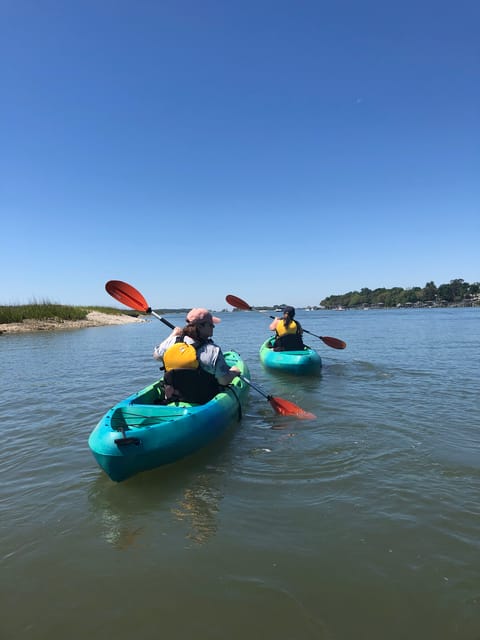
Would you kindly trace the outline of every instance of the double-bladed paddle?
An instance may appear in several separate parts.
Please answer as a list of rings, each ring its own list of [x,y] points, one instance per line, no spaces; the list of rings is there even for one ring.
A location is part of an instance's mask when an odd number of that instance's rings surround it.
[[[331,347],[337,349],[342,349],[346,348],[346,343],[339,339],[333,337],[325,336],[319,336],[303,328],[302,326],[304,332],[320,339],[326,344]],[[251,306],[245,301],[238,297],[234,295],[228,294],[226,298],[227,303],[234,307],[242,310],[253,311],[261,311]],[[269,316],[270,318],[275,319],[275,316]]]
[[[109,280],[105,286],[106,290],[112,297],[126,306],[133,309],[144,313],[153,315],[168,327],[174,329],[174,325],[160,315],[153,311],[142,294],[130,284],[117,280]],[[252,388],[267,399],[276,413],[285,416],[293,416],[302,419],[315,419],[315,415],[304,410],[290,401],[267,394],[255,385],[244,375],[238,376]]]

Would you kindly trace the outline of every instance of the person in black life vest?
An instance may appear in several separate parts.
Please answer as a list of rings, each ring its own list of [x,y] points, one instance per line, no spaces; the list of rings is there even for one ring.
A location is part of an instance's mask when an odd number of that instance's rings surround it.
[[[164,382],[167,401],[182,401],[202,404],[209,401],[220,391],[222,386],[226,386],[241,372],[236,366],[230,367],[225,360],[222,349],[213,342],[212,338],[214,326],[219,323],[220,319],[214,316],[205,308],[194,308],[186,316],[186,324],[183,328],[175,327],[169,337],[154,348],[153,358],[162,361],[165,369]]]
[[[275,339],[273,347],[275,351],[296,351],[305,349],[302,337],[303,331],[300,323],[294,320],[295,310],[292,306],[285,306],[283,309],[283,318],[275,318],[269,326],[270,330],[275,331]]]

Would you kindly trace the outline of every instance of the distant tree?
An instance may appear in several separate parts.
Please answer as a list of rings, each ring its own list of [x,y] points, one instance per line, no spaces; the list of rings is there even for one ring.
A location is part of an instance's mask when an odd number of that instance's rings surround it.
[[[463,299],[468,291],[469,285],[462,279],[455,279],[450,281],[451,291],[452,291],[453,301],[457,302],[463,300]]]
[[[453,302],[453,294],[452,289],[450,284],[441,284],[438,288],[438,296],[440,300],[448,302]]]
[[[319,303],[324,308],[334,308],[340,306],[347,308],[375,305],[383,305],[387,307],[393,307],[398,305],[413,304],[438,300],[443,300],[449,303],[460,302],[480,293],[480,282],[469,284],[462,279],[455,279],[446,284],[441,284],[438,288],[433,281],[427,282],[423,288],[417,286],[406,289],[399,287],[394,287],[390,289],[380,288],[373,290],[365,287],[358,291],[351,291],[345,294],[329,296]]]
[[[436,299],[437,291],[438,291],[436,286],[434,282],[432,281],[426,283],[424,288],[423,291],[423,301],[433,301]]]
[[[475,295],[480,293],[480,283],[476,282],[477,283],[472,283],[469,287],[469,292],[471,295]]]
[[[379,304],[384,305],[385,305],[385,300],[387,296],[387,290],[384,288],[378,288],[372,291],[372,304],[379,305]]]
[[[373,292],[368,288],[365,287],[361,289],[360,293],[361,303],[364,304],[371,304],[372,300],[372,294]]]
[[[418,287],[414,288],[409,288],[404,290],[400,295],[400,304],[415,304],[418,300],[417,293],[421,289]]]
[[[347,306],[353,307],[357,306],[361,304],[361,297],[359,293],[357,292],[351,292],[349,302]]]

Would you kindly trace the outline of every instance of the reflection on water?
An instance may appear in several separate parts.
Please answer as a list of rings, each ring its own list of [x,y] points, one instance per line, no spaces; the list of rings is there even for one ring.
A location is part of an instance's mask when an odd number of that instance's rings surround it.
[[[123,550],[140,545],[142,536],[148,535],[147,529],[155,529],[163,534],[173,526],[178,531],[178,522],[185,526],[185,539],[198,545],[202,545],[209,541],[217,532],[217,518],[223,493],[219,487],[216,473],[193,473],[189,479],[178,474],[175,468],[165,469],[142,474],[128,482],[115,486],[102,473],[94,482],[89,493],[89,502],[95,518],[99,524],[101,537],[116,549]],[[144,525],[146,515],[149,519],[150,526]],[[144,484],[147,478],[148,487]],[[157,526],[160,521],[162,526]]]
[[[186,537],[190,540],[198,544],[204,544],[217,532],[216,515],[219,510],[219,504],[223,496],[218,489],[211,486],[209,476],[205,475],[199,475],[195,483],[185,489],[183,497],[176,508],[171,509],[173,514],[179,521],[184,521],[188,523],[189,527]]]
[[[120,550],[124,550],[135,544],[137,539],[144,530],[144,527],[138,527],[135,529],[122,522],[116,514],[107,510],[106,509],[102,515],[102,522],[104,526],[104,534],[105,540],[115,548]]]

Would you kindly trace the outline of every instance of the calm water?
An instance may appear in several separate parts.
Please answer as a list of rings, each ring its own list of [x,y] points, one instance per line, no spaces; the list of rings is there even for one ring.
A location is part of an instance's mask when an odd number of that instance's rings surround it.
[[[171,467],[145,473],[116,485],[97,466],[87,446],[88,434],[112,404],[158,377],[158,366],[151,356],[153,345],[168,334],[161,322],[41,334],[0,336],[1,405],[0,526],[0,640],[71,640],[106,637],[126,639],[393,640],[480,639],[480,469],[479,402],[480,309],[347,312],[302,312],[297,316],[310,331],[347,340],[347,350],[335,351],[313,337],[308,343],[319,348],[324,364],[322,376],[303,380],[264,372],[258,360],[258,346],[268,334],[268,319],[258,313],[226,314],[215,335],[224,349],[236,348],[250,364],[252,381],[269,393],[288,399],[317,414],[317,421],[305,422],[277,416],[264,398],[252,390],[243,422],[208,449]]]

